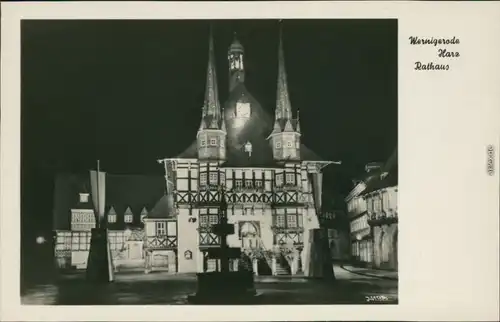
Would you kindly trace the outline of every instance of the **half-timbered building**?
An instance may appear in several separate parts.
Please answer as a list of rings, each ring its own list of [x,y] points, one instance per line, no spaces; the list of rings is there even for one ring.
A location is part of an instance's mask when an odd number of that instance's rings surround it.
[[[173,203],[172,213],[176,213],[178,237],[177,242],[178,272],[199,272],[217,270],[219,263],[208,256],[208,249],[219,246],[221,240],[211,231],[211,225],[218,223],[221,188],[224,189],[228,205],[227,214],[229,223],[234,224],[236,233],[228,237],[228,245],[239,248],[253,259],[256,273],[267,270],[275,274],[294,274],[303,270],[307,275],[312,238],[309,231],[319,228],[318,214],[321,210],[322,168],[333,162],[324,161],[302,143],[299,112],[292,110],[291,98],[288,89],[283,40],[281,36],[278,51],[278,68],[277,95],[274,117],[269,115],[247,89],[245,85],[245,49],[236,38],[228,49],[229,96],[225,104],[220,104],[215,62],[213,38],[210,34],[205,99],[201,111],[200,125],[193,143],[182,153],[176,157],[159,160],[165,167],[165,175]],[[230,265],[237,270],[238,264]]]
[[[105,179],[103,183],[105,210],[105,220],[109,233],[109,239],[113,263],[117,270],[128,267],[133,268],[143,268],[145,264],[146,252],[151,249],[149,238],[145,243],[144,220],[148,214],[154,217],[160,210],[165,190],[164,179],[160,176],[146,176],[105,174]],[[90,176],[86,174],[59,174],[55,180],[54,203],[54,217],[55,256],[57,265],[61,268],[73,268],[86,269],[90,244],[91,229],[95,227],[94,204],[94,199],[92,198]]]
[[[313,245],[317,239],[312,232],[319,228],[318,215],[321,211],[322,187],[322,169],[333,162],[323,160],[302,143],[299,111],[293,111],[288,88],[283,39],[281,35],[278,51],[278,74],[276,103],[274,117],[269,114],[245,87],[245,51],[241,43],[235,38],[228,51],[229,95],[225,104],[220,104],[212,36],[210,33],[205,98],[201,111],[200,125],[193,143],[177,157],[158,160],[164,167],[166,178],[106,175],[106,223],[109,230],[114,265],[118,270],[127,263],[133,262],[143,266],[146,273],[156,270],[172,272],[201,272],[218,270],[221,262],[208,256],[210,248],[219,247],[221,240],[212,232],[212,225],[218,223],[222,188],[226,196],[228,221],[235,226],[235,234],[228,236],[229,247],[241,247],[243,258],[232,260],[231,268],[236,270],[243,265],[253,265],[254,273],[291,274],[313,271],[313,259],[319,248]],[[86,267],[91,229],[95,226],[94,209],[88,187],[88,178],[67,175],[56,182],[55,228],[56,232],[56,257],[60,266]]]

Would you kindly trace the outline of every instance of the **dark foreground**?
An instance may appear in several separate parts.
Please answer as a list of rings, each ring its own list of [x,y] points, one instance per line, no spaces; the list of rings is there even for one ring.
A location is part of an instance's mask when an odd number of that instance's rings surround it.
[[[112,283],[102,286],[91,285],[85,281],[83,274],[77,273],[70,275],[60,276],[44,283],[25,283],[22,288],[22,304],[51,305],[136,305],[189,304],[186,298],[196,292],[196,274],[180,274],[154,273],[146,275],[141,272],[124,272],[116,275],[116,280]],[[327,282],[320,280],[313,280],[301,277],[282,277],[260,276],[255,278],[255,285],[257,292],[256,302],[250,304],[397,304],[397,280],[391,280],[363,275],[348,271],[336,266],[335,273],[337,278],[335,282]]]

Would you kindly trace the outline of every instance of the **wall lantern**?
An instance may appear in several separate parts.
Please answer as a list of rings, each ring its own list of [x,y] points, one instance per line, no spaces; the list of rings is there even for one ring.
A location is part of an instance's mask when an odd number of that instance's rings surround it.
[[[184,258],[187,260],[191,260],[192,258],[192,252],[188,250],[184,252]]]

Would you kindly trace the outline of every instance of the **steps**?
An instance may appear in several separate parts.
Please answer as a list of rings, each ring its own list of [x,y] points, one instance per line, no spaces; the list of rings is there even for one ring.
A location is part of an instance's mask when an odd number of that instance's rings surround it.
[[[275,275],[289,275],[291,274],[291,270],[290,266],[285,258],[283,256],[280,258],[276,258],[276,270]]]

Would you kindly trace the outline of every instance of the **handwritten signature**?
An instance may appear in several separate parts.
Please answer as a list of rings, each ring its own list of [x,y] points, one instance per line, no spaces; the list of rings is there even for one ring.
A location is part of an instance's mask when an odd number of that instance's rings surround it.
[[[385,302],[390,301],[390,298],[388,296],[380,295],[374,295],[372,296],[365,296],[365,300],[368,302]]]

